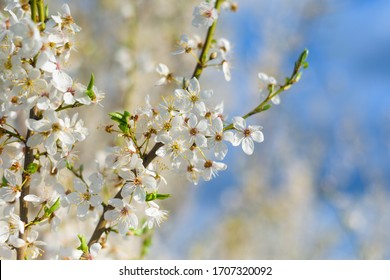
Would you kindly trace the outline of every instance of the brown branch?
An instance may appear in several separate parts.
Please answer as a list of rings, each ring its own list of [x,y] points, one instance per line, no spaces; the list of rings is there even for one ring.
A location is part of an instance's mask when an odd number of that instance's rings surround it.
[[[21,194],[19,199],[20,215],[21,220],[25,225],[28,224],[28,204],[23,198],[28,195],[30,191],[30,174],[25,170],[28,170],[28,166],[34,161],[34,154],[32,149],[25,144],[24,155],[24,170],[22,176],[22,182],[25,182],[21,190]],[[26,259],[25,258],[26,245],[22,247],[17,249],[17,259],[20,260]],[[37,117],[33,109],[31,109],[29,114],[29,118],[34,119],[38,118]],[[26,144],[32,132],[28,129],[25,139]],[[26,240],[26,232],[22,233],[19,233],[19,238]]]

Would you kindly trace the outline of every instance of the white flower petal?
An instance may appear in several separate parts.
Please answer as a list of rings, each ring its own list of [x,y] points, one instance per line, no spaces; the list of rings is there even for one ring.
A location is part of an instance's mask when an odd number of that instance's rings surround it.
[[[84,201],[78,205],[77,210],[77,216],[79,217],[83,217],[88,213],[90,205],[88,201]]]
[[[251,134],[252,139],[255,141],[260,143],[264,141],[264,136],[262,132],[258,130],[254,131]]]
[[[253,154],[254,148],[254,143],[252,139],[248,137],[249,138],[244,138],[242,141],[242,148],[245,153],[249,155]]]

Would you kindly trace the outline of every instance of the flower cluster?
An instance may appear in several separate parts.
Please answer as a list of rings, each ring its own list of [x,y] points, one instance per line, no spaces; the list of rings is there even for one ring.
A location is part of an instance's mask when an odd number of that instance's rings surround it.
[[[286,90],[300,78],[300,68],[305,67],[307,51],[303,52],[292,73],[284,85],[278,85],[274,78],[259,72],[261,89],[267,89],[267,94],[259,105],[243,117],[237,116],[228,121],[224,113],[223,102],[214,102],[212,90],[201,89],[199,78],[203,70],[210,67],[222,70],[226,81],[230,81],[231,43],[224,38],[214,39],[213,31],[221,9],[236,11],[237,5],[227,0],[206,1],[194,8],[192,24],[196,27],[209,27],[205,41],[196,36],[182,35],[173,54],[189,54],[196,57],[196,69],[191,77],[176,76],[165,64],[158,64],[156,71],[160,76],[155,85],[163,86],[169,83],[176,86],[170,95],[162,97],[161,103],[154,107],[147,96],[145,106],[138,108],[131,114],[127,111],[110,113],[111,119],[119,125],[117,130],[112,124],[106,127],[106,132],[119,134],[120,144],[110,148],[109,153],[101,170],[84,177],[82,164],[76,169],[75,145],[87,138],[88,131],[77,113],[70,115],[67,111],[77,107],[99,104],[104,96],[94,85],[93,73],[87,86],[74,81],[65,70],[75,43],[74,35],[81,30],[72,17],[68,5],[63,5],[60,14],[49,16],[45,11],[43,1],[30,1],[28,5],[15,0],[8,0],[4,13],[0,15],[0,149],[0,167],[3,171],[0,192],[0,203],[5,217],[0,220],[0,257],[11,258],[16,250],[18,259],[39,257],[43,251],[44,241],[38,241],[38,231],[32,228],[47,223],[55,231],[61,222],[59,210],[74,208],[76,216],[83,221],[91,217],[98,222],[88,244],[84,235],[77,235],[81,244],[78,248],[77,258],[94,259],[104,244],[101,234],[118,233],[123,236],[139,235],[160,224],[168,217],[168,211],[160,209],[158,201],[168,198],[169,194],[162,193],[162,189],[167,183],[163,173],[168,170],[180,174],[190,182],[196,185],[202,180],[209,181],[228,168],[223,161],[228,153],[228,144],[241,147],[246,154],[251,155],[254,151],[254,142],[262,143],[264,139],[261,126],[247,125],[246,118],[270,108],[270,102],[279,103],[279,93]],[[71,187],[62,185],[60,178],[65,169],[73,175]],[[28,208],[34,208],[34,219],[29,219]],[[28,133],[19,133],[24,125]]]
[[[73,19],[67,4],[63,5],[60,13],[45,18],[37,23],[28,6],[18,1],[8,1],[4,11],[0,18],[0,152],[1,156],[0,167],[4,170],[3,181],[0,191],[0,200],[8,204],[4,209],[5,221],[1,221],[1,250],[8,257],[14,248],[25,247],[25,258],[37,258],[41,251],[37,247],[45,244],[37,240],[38,232],[31,229],[33,224],[26,224],[16,213],[16,201],[21,198],[22,189],[28,184],[37,195],[29,194],[22,198],[29,206],[46,208],[45,215],[37,217],[37,221],[47,220],[55,229],[59,221],[54,212],[59,200],[64,205],[78,202],[74,194],[70,194],[67,198],[63,187],[58,182],[60,171],[74,160],[72,153],[76,144],[86,138],[88,133],[83,121],[77,114],[69,115],[67,109],[99,103],[104,95],[94,86],[93,75],[88,86],[74,81],[65,71],[71,53],[74,48],[74,35],[81,30]],[[27,136],[23,136],[16,127],[24,119],[28,131]],[[86,204],[84,200],[79,203],[79,216],[85,214]],[[96,206],[101,200],[95,199],[91,190],[91,198],[87,201]],[[18,230],[7,222],[8,220],[18,221]],[[80,183],[74,185],[79,192],[82,188]],[[26,153],[30,153],[33,156],[26,160]],[[44,192],[41,192],[43,186],[47,186]],[[24,235],[24,239],[20,239],[18,235]]]

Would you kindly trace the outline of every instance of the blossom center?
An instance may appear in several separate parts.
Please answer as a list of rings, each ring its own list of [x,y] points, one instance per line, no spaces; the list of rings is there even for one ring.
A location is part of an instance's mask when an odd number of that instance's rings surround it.
[[[190,131],[190,135],[194,136],[198,134],[198,132],[197,128],[191,128]]]
[[[89,201],[91,197],[91,194],[89,193],[83,193],[82,195],[82,199],[85,200]]]
[[[245,137],[250,137],[251,133],[251,130],[249,129],[245,129],[244,132],[243,131]]]
[[[141,186],[142,184],[142,178],[138,177],[137,176],[134,180],[134,184],[138,186]]]
[[[127,216],[129,213],[129,208],[128,210],[125,206],[124,208],[122,208],[120,212],[122,216]]]
[[[207,160],[204,165],[205,168],[211,168],[213,164],[214,163],[210,160]]]
[[[52,126],[52,130],[55,131],[57,131],[61,129],[61,127],[59,123],[54,123]]]

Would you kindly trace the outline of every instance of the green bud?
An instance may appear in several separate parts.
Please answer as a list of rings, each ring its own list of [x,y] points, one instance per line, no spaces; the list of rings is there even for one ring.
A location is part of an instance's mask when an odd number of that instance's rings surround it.
[[[271,104],[265,104],[262,108],[262,109],[260,110],[265,111],[271,108]]]
[[[27,166],[26,173],[31,174],[33,174],[37,172],[39,167],[39,164],[35,163],[31,163]]]
[[[296,82],[297,82],[301,79],[302,75],[302,72],[299,72],[296,76],[294,80]]]

